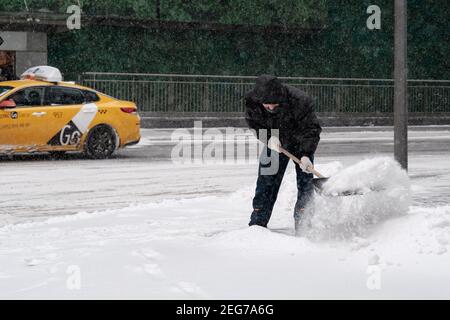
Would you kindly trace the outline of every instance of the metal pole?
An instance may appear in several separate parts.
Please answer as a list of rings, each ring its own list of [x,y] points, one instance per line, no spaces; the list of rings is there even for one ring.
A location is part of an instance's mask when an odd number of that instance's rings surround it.
[[[395,0],[395,46],[394,61],[395,65],[394,70],[394,150],[395,158],[401,165],[406,171],[408,167],[408,104],[407,81],[407,0]]]

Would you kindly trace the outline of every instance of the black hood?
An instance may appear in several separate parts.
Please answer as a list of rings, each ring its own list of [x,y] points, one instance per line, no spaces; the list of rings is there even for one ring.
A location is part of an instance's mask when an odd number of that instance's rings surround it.
[[[279,104],[285,102],[287,98],[286,88],[283,86],[277,77],[270,75],[262,75],[257,78],[256,83],[251,95],[254,100],[260,103],[268,103]]]

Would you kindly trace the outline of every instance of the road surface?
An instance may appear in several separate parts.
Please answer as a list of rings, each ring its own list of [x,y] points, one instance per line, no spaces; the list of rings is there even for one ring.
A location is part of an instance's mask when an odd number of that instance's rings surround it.
[[[172,162],[171,153],[180,140],[172,140],[172,135],[184,132],[171,129],[142,129],[143,138],[139,145],[119,151],[113,159],[97,161],[84,159],[79,155],[69,155],[63,159],[55,160],[46,155],[0,157],[2,207],[0,207],[0,225],[34,220],[55,215],[69,214],[117,209],[136,204],[142,204],[170,199],[192,198],[207,195],[218,195],[233,192],[241,186],[256,184],[257,164],[255,157],[249,159],[248,154],[254,154],[256,143],[250,132],[241,132],[234,136],[225,136],[225,129],[217,129],[205,132],[200,138],[203,152],[210,144],[221,145],[226,142],[235,150],[241,145],[249,146],[246,154],[235,160],[218,163],[209,160],[199,163],[176,164]],[[418,205],[432,206],[450,203],[450,126],[411,127],[409,135],[409,173],[414,185],[414,200]],[[346,165],[367,158],[383,155],[393,155],[393,132],[391,127],[354,127],[352,128],[325,128],[316,155],[316,166],[319,170],[321,165],[334,161],[339,161]],[[192,141],[199,143],[199,136],[194,136],[192,130],[183,129],[185,134],[191,134]],[[421,189],[421,185],[426,185],[427,189]]]

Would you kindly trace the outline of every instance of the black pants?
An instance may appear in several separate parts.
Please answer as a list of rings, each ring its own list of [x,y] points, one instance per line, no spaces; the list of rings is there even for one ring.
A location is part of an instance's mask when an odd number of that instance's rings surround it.
[[[285,171],[289,162],[289,158],[283,154],[279,154],[279,162],[278,171],[273,174],[262,174],[262,169],[269,167],[271,164],[265,164],[260,160],[255,196],[253,200],[253,209],[249,225],[257,225],[266,227],[270,219],[272,212]],[[294,218],[299,219],[304,208],[313,195],[313,174],[303,172],[300,168],[298,164],[295,164],[297,181],[297,190],[298,188],[297,201],[294,210]],[[269,157],[271,152],[275,152],[275,151],[265,149],[262,154],[268,152]],[[296,152],[287,146],[287,149],[292,153]]]

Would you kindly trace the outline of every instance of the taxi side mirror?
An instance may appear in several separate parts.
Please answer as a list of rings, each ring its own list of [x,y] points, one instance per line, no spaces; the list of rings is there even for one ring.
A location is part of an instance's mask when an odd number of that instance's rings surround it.
[[[16,102],[15,104],[14,100],[10,99],[9,100],[5,100],[1,102],[0,103],[0,109],[13,108],[17,107],[16,106]]]

